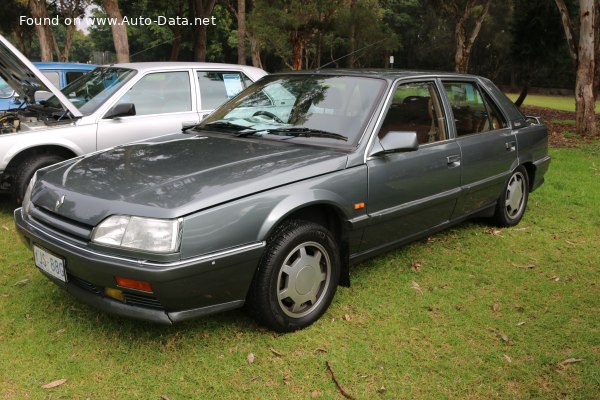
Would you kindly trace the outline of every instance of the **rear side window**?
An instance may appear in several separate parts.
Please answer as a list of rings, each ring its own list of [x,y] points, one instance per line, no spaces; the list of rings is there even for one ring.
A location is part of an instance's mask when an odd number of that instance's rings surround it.
[[[480,91],[476,84],[468,82],[444,82],[443,86],[453,111],[457,134],[459,137],[503,128],[507,126],[506,121],[500,112],[498,108],[487,94]]]
[[[210,110],[215,109],[219,106],[235,96],[245,88],[250,80],[242,72],[197,71],[197,75],[200,88],[201,98],[201,109],[206,110]]]
[[[57,88],[61,88],[60,82],[60,78],[58,72],[52,71],[42,71],[42,73],[45,77],[49,79],[52,84]]]
[[[191,92],[189,75],[187,71],[183,72],[164,72],[150,73],[142,78],[121,98],[117,104],[124,103],[134,103],[136,110],[136,115],[146,115],[178,112],[191,111]]]

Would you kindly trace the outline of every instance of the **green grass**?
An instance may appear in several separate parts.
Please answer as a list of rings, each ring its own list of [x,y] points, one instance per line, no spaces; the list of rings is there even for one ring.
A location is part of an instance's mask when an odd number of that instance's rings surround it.
[[[11,203],[4,198],[0,203],[0,380],[0,398],[107,399],[141,399],[238,398],[341,398],[324,365],[328,360],[344,388],[358,399],[440,398],[481,399],[500,398],[509,399],[545,398],[592,399],[600,393],[600,281],[598,243],[600,234],[600,148],[597,144],[574,149],[552,150],[553,161],[545,184],[531,195],[525,219],[515,228],[494,231],[481,222],[470,222],[354,267],[351,288],[340,288],[328,312],[315,325],[294,334],[277,335],[258,326],[240,310],[166,327],[112,317],[83,305],[48,281],[34,267],[31,254],[18,242],[12,222]],[[41,385],[63,378],[68,382],[53,389],[42,389]],[[583,361],[562,367],[558,364],[572,357]],[[421,262],[420,272],[411,269],[412,262]],[[249,352],[255,355],[254,364],[247,361]]]
[[[571,96],[556,96],[544,95],[528,94],[524,102],[524,106],[535,106],[548,108],[567,111],[575,111],[575,99]],[[517,99],[519,95],[518,93],[507,93],[507,95],[513,102]],[[596,113],[600,112],[600,100],[596,104]]]

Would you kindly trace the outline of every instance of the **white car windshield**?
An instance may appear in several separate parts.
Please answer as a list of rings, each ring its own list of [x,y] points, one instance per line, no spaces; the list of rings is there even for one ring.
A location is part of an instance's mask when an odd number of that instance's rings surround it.
[[[136,71],[129,69],[113,67],[99,67],[82,76],[71,83],[61,90],[71,103],[84,115],[89,115],[96,111],[100,106],[128,80],[135,75]],[[41,104],[51,107],[61,108],[60,102],[54,95]]]

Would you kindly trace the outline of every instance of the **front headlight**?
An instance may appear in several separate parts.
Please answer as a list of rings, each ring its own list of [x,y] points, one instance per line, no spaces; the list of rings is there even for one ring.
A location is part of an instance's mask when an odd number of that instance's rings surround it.
[[[35,172],[28,185],[23,198],[22,201],[22,207],[25,214],[28,215],[29,213],[30,208],[31,204],[31,195],[33,187],[35,184],[37,180],[37,172]]]
[[[158,219],[129,216],[111,216],[100,223],[94,230],[92,237],[92,241],[99,244],[146,251],[156,253],[172,253],[179,249],[181,220],[175,219]]]

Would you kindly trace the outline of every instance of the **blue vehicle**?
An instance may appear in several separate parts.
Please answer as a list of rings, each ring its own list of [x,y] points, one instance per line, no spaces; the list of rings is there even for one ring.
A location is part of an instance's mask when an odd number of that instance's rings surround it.
[[[52,84],[58,88],[61,89],[84,74],[96,68],[96,65],[79,63],[55,62],[35,62],[33,63]],[[15,91],[0,77],[0,111],[19,108],[22,104]]]

